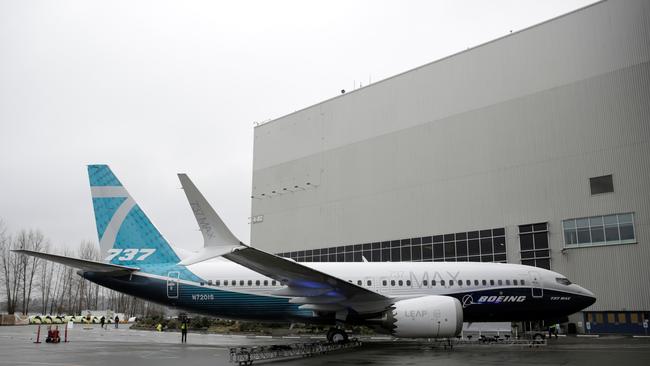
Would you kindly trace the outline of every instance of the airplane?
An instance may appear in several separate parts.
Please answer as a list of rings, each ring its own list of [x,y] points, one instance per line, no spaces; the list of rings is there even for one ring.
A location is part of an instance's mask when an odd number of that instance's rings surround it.
[[[347,341],[346,326],[365,325],[397,337],[414,338],[451,338],[460,334],[464,322],[519,321],[558,319],[577,312],[593,304],[597,300],[592,292],[568,280],[564,275],[545,269],[518,264],[463,262],[319,262],[301,263],[246,245],[236,238],[185,173],[178,176],[204,240],[204,248],[196,253],[172,246],[156,228],[107,165],[89,165],[88,170],[92,199],[101,254],[105,261],[94,261],[26,250],[15,251],[77,268],[79,275],[88,280],[111,289],[170,307],[225,319],[257,321],[318,324],[331,327],[327,333],[327,339],[332,342]]]

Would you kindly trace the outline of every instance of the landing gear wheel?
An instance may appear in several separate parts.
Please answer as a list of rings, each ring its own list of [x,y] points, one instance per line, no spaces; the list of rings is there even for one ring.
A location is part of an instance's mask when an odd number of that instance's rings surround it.
[[[348,336],[344,329],[332,328],[327,332],[327,340],[331,343],[344,343],[348,341]]]

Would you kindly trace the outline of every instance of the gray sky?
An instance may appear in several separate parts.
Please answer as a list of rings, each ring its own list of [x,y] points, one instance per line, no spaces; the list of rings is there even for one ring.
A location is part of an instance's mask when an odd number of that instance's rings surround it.
[[[594,0],[388,1],[114,1],[63,1],[0,0],[0,216],[11,231],[27,228],[39,228],[56,246],[76,245],[83,240],[97,241],[85,164],[107,163],[165,237],[175,245],[197,250],[203,243],[175,173],[186,171],[237,236],[248,242],[254,122],[278,117],[339,94],[340,89],[352,90],[355,84],[379,80],[590,4]]]

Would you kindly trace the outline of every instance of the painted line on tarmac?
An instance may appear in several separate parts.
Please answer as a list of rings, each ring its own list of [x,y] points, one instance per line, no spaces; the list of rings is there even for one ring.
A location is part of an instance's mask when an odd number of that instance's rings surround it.
[[[61,363],[41,362],[20,361],[12,361],[12,365],[44,365],[48,366],[49,365],[54,366],[58,365],[65,366],[84,366],[80,364]]]
[[[633,338],[650,338],[650,336],[638,335],[633,335]]]
[[[599,337],[599,335],[583,334],[578,334],[577,337],[590,338],[595,338]]]

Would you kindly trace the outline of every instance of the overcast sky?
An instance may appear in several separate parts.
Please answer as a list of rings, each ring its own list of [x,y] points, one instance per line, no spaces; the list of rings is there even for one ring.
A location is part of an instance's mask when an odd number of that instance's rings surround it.
[[[56,246],[76,245],[83,240],[97,240],[85,165],[106,162],[162,233],[175,245],[197,250],[203,242],[175,173],[186,171],[237,236],[248,243],[254,122],[276,118],[339,94],[340,90],[379,80],[585,6],[594,0],[358,1],[136,1],[62,1],[0,0],[0,217],[12,232],[25,228],[39,228]]]

